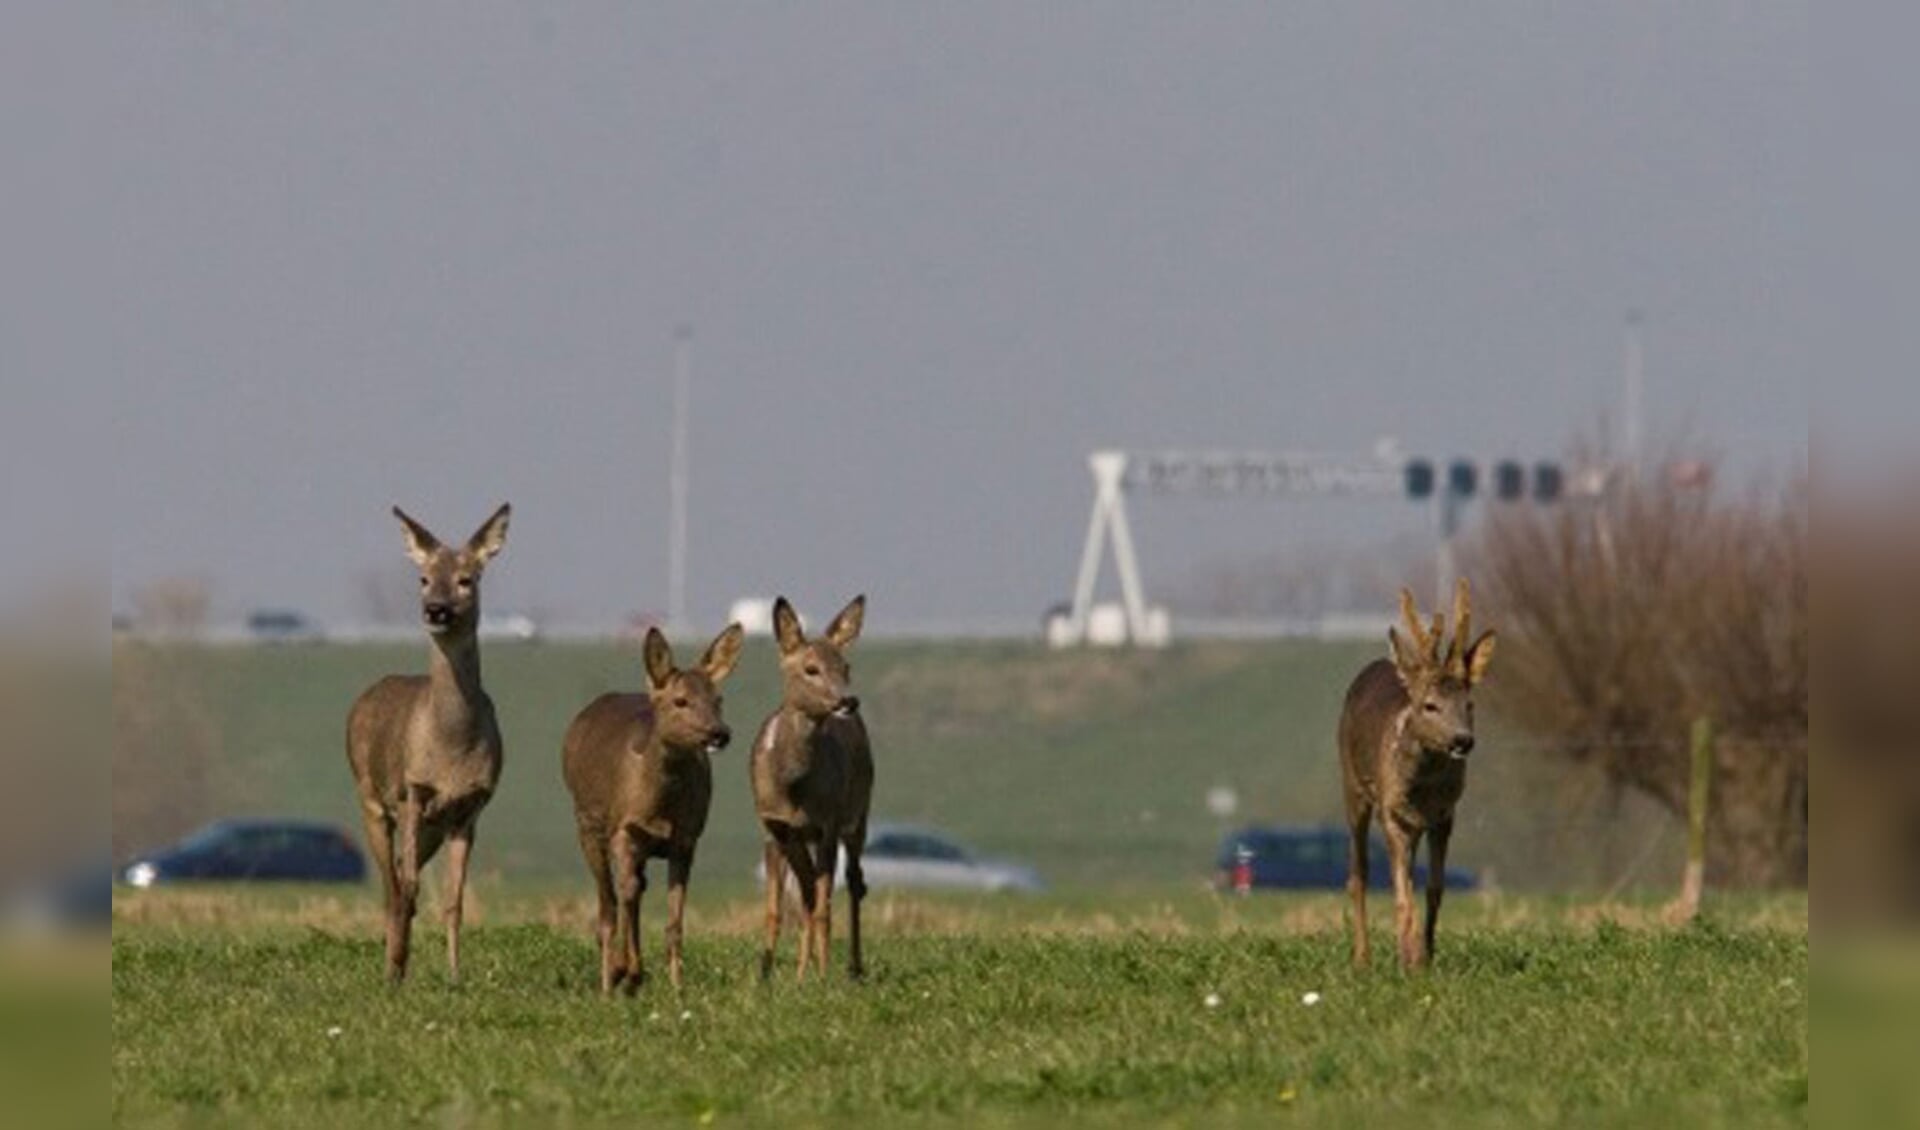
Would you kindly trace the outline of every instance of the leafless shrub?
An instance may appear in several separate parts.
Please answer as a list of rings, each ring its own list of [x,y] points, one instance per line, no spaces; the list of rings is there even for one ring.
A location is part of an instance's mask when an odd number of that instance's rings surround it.
[[[1491,706],[1541,740],[1536,747],[1599,769],[1608,780],[1651,797],[1678,819],[1686,813],[1688,782],[1687,738],[1693,718],[1709,715],[1719,730],[1708,862],[1714,881],[1741,886],[1806,882],[1808,751],[1808,491],[1804,478],[1783,491],[1728,499],[1700,482],[1649,475],[1637,482],[1618,481],[1600,497],[1570,499],[1555,508],[1511,507],[1492,516],[1470,556],[1476,581],[1504,637],[1499,676],[1487,684]]]

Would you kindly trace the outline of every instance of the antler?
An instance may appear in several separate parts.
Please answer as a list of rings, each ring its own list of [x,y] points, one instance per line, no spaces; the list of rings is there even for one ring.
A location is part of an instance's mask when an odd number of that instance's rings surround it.
[[[1415,599],[1410,589],[1403,587],[1400,591],[1400,605],[1403,623],[1410,636],[1414,653],[1424,660],[1431,656],[1437,637],[1437,625],[1433,634],[1428,631],[1418,610]]]
[[[1466,658],[1471,645],[1471,598],[1469,580],[1462,575],[1456,583],[1453,607],[1453,638],[1448,650],[1445,666],[1447,674],[1464,678]]]

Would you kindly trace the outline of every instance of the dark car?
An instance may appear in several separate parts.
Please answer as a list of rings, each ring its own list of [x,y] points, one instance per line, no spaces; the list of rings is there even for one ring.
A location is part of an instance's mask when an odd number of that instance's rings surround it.
[[[1349,846],[1347,830],[1339,826],[1325,825],[1299,828],[1247,826],[1227,835],[1223,840],[1216,859],[1216,885],[1223,889],[1258,888],[1281,889],[1344,889],[1347,877]],[[1384,843],[1376,829],[1369,836],[1368,885],[1373,890],[1391,889],[1391,872]],[[1471,890],[1477,886],[1477,877],[1468,870],[1449,866],[1444,873],[1447,890]],[[1418,858],[1412,871],[1415,888],[1424,889],[1428,868]]]
[[[319,626],[299,612],[285,609],[261,609],[250,613],[246,622],[247,631],[255,640],[265,643],[306,643],[317,642],[324,638]]]
[[[345,833],[329,825],[296,821],[228,820],[211,824],[171,847],[143,855],[119,871],[119,880],[137,888],[178,881],[305,881],[362,882],[368,872],[360,850]]]

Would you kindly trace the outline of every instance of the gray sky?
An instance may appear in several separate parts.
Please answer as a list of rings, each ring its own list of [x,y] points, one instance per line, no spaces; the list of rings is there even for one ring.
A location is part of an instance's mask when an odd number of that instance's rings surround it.
[[[1435,454],[1544,455],[1616,404],[1623,311],[1645,308],[1653,428],[1689,430],[1746,467],[1792,465],[1807,449],[1809,398],[1800,320],[1808,300],[1809,28],[1799,5],[1369,6],[881,6],[395,5],[139,4],[47,17],[89,46],[85,64],[0,45],[0,111],[35,154],[9,212],[13,241],[59,265],[8,290],[33,293],[9,334],[40,394],[111,405],[110,560],[117,594],[170,573],[208,575],[224,611],[282,602],[345,619],[366,569],[402,566],[394,500],[449,538],[465,535],[502,498],[515,502],[514,530],[487,592],[491,607],[537,603],[579,620],[663,605],[671,332],[677,321],[696,325],[691,611],[707,622],[737,594],[786,590],[817,616],[865,588],[877,621],[1033,615],[1068,588],[1090,499],[1083,452],[1099,444],[1367,450],[1381,434]],[[1392,532],[1419,517],[1395,504],[1344,517],[1269,504],[1151,505],[1138,512],[1150,581],[1166,583],[1201,561],[1283,543],[1300,527]]]

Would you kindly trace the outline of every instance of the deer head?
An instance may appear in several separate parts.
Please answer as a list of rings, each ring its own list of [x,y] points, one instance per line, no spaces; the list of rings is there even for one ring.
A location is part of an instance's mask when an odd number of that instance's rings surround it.
[[[408,556],[420,569],[422,616],[429,634],[470,633],[476,627],[479,614],[479,581],[485,566],[503,548],[511,507],[504,504],[462,546],[455,548],[445,546],[429,531],[396,506],[392,510],[403,526]]]
[[[644,643],[644,659],[657,737],[667,748],[679,750],[703,749],[711,753],[727,747],[732,732],[722,719],[723,698],[718,687],[732,671],[739,657],[744,635],[741,625],[733,622],[712,641],[696,667],[685,671],[676,666],[668,639],[656,628],[650,628]]]
[[[1443,754],[1463,760],[1474,747],[1474,717],[1471,691],[1483,678],[1495,648],[1495,633],[1490,629],[1476,638],[1471,637],[1471,601],[1469,583],[1463,576],[1456,585],[1450,636],[1446,620],[1436,612],[1430,626],[1424,624],[1411,591],[1402,588],[1400,599],[1405,638],[1395,628],[1388,629],[1392,660],[1410,701],[1404,732],[1423,751]]]
[[[815,719],[829,716],[850,717],[858,711],[859,701],[850,691],[850,669],[843,652],[858,638],[863,623],[865,596],[859,594],[833,618],[822,637],[810,641],[804,634],[797,614],[784,597],[777,598],[773,614],[775,637],[779,650],[785,702]]]

